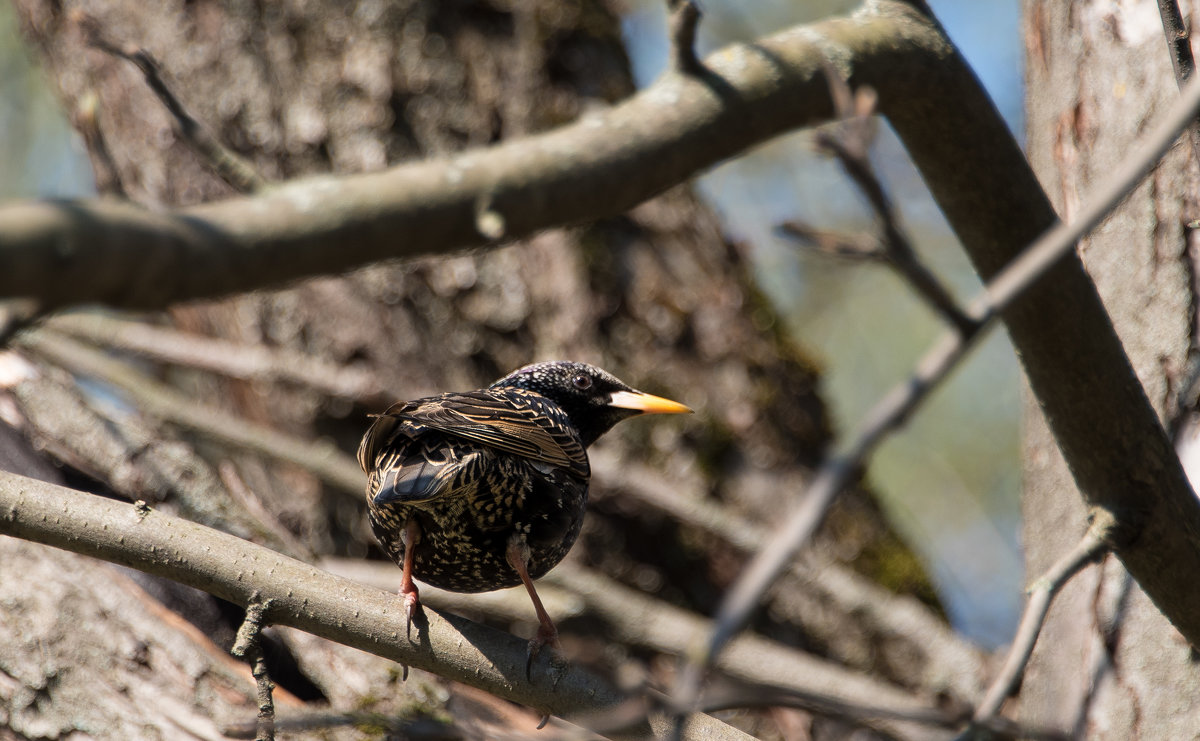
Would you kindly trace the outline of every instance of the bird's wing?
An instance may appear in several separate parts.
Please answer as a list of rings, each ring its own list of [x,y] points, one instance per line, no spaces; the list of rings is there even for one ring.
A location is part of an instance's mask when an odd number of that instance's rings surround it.
[[[433,430],[486,445],[497,450],[567,469],[583,477],[588,475],[588,462],[582,443],[562,409],[538,394],[520,389],[507,388],[448,394],[395,404],[377,419],[359,449],[359,462],[367,472],[373,467],[381,450],[400,434],[416,438],[425,430]]]

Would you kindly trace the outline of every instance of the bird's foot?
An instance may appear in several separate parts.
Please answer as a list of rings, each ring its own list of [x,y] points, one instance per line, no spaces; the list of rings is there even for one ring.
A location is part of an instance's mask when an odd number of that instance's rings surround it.
[[[548,652],[552,687],[556,686],[570,665],[562,653],[557,631],[552,624],[548,626],[543,625],[539,627],[537,635],[529,641],[526,668],[527,680],[532,681],[532,666],[544,647],[550,647]]]
[[[404,609],[406,618],[406,637],[411,640],[411,628],[414,617],[421,608],[419,597],[419,593],[416,585],[410,582],[406,585],[402,586],[400,593],[403,598]]]

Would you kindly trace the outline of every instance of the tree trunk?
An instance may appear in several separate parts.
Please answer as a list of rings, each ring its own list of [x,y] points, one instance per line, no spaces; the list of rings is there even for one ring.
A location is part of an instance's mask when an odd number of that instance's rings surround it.
[[[1024,7],[1026,21],[1029,157],[1062,218],[1069,221],[1081,201],[1124,155],[1146,127],[1179,95],[1155,3],[1063,3],[1027,0]],[[1056,600],[1021,689],[1022,719],[1090,738],[1191,738],[1200,726],[1200,674],[1192,650],[1113,558],[1080,574]],[[1195,369],[1195,292],[1193,231],[1185,225],[1196,216],[1196,154],[1183,137],[1155,171],[1080,248],[1084,263],[1097,284],[1132,363],[1168,430],[1178,430]],[[1080,497],[1035,404],[1027,408],[1024,505],[1028,579],[1036,578],[1077,540],[1088,524]]]

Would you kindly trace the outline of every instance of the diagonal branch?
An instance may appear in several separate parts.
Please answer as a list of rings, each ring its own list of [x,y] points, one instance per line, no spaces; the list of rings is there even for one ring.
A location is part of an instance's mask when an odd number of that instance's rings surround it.
[[[929,390],[957,364],[981,333],[977,330],[965,336],[955,331],[943,336],[919,363],[915,375],[888,393],[871,411],[844,451],[827,459],[803,496],[803,501],[763,547],[734,586],[725,594],[706,642],[682,673],[674,696],[680,708],[692,707],[698,699],[703,674],[728,641],[743,627],[762,596],[818,526],[833,498],[850,480],[887,431],[902,423],[925,397]],[[1075,244],[1116,207],[1143,176],[1150,171],[1200,109],[1200,78],[1190,83],[1182,98],[1113,175],[1101,184],[1073,224],[1060,224],[1032,245],[989,282],[967,312],[977,328],[982,329],[1073,252]],[[1130,511],[1111,501],[1113,545],[1132,573],[1141,553],[1131,548],[1141,527],[1169,525],[1130,519]],[[1176,614],[1172,619],[1180,629],[1196,629],[1197,616]],[[1159,575],[1141,570],[1139,582]],[[1165,502],[1159,517],[1174,517]],[[1190,505],[1196,505],[1184,480]],[[1192,557],[1196,556],[1194,543],[1188,543]],[[1172,452],[1168,461],[1179,462]],[[1137,497],[1147,493],[1135,490]]]
[[[191,115],[163,78],[157,62],[145,49],[117,44],[105,35],[97,20],[85,14],[80,14],[78,20],[93,47],[129,62],[136,66],[143,75],[147,84],[171,114],[180,136],[229,185],[240,193],[252,193],[264,187],[266,182],[250,163],[226,147]]]
[[[1196,65],[1191,46],[1191,32],[1181,13],[1177,0],[1158,0],[1160,16],[1178,87],[1182,91],[1195,72]],[[1200,120],[1191,124],[1188,129],[1194,160],[1200,163]]]
[[[271,428],[249,422],[237,415],[200,404],[185,394],[142,373],[100,351],[49,330],[44,329],[25,333],[17,341],[21,347],[75,373],[99,379],[121,389],[137,400],[138,407],[146,413],[176,423],[232,446],[254,451],[305,468],[340,491],[360,497],[366,480],[360,468],[331,442],[303,440]]]
[[[568,667],[556,685],[525,681],[526,641],[470,621],[424,608],[425,618],[411,640],[405,638],[404,610],[394,595],[333,576],[310,565],[223,533],[145,507],[118,502],[0,471],[0,534],[26,539],[127,566],[198,588],[244,607],[256,599],[266,605],[262,621],[291,627],[485,690],[503,698],[571,719],[621,702],[624,697],[605,682],[577,667]],[[748,737],[706,715],[691,716],[687,732],[694,738],[742,739]],[[632,732],[643,737],[652,729],[644,724]],[[660,720],[651,719],[650,725],[662,728]]]

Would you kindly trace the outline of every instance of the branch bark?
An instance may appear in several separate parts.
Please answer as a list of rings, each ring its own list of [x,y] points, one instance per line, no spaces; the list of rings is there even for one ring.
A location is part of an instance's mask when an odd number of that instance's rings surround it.
[[[396,596],[334,576],[304,563],[218,531],[160,513],[143,504],[126,504],[0,471],[0,534],[26,539],[109,561],[187,584],[245,607],[256,600],[268,605],[262,621],[292,627],[485,690],[504,698],[564,717],[579,717],[622,701],[622,695],[600,679],[576,667],[568,667],[557,684],[524,681],[527,642],[453,615],[444,616],[427,607],[413,639],[406,639],[403,610]],[[696,738],[745,738],[744,734],[703,714],[689,720],[689,732]],[[643,737],[651,727],[633,728],[632,733]]]
[[[706,60],[700,74],[670,73],[625,103],[548,133],[454,156],[403,165],[379,173],[295,180],[256,195],[172,210],[152,210],[128,203],[102,199],[14,203],[0,208],[0,296],[21,296],[35,290],[46,308],[93,301],[124,307],[155,308],[176,302],[286,284],[299,278],[344,271],[378,260],[435,253],[511,240],[543,229],[615,215],[760,142],[794,128],[824,121],[832,113],[822,61],[830,50],[878,87],[911,88],[921,70],[950,49],[928,25],[913,22],[909,16],[872,13],[792,30],[752,44],[736,45]],[[502,234],[477,225],[480,203],[503,221]]]

